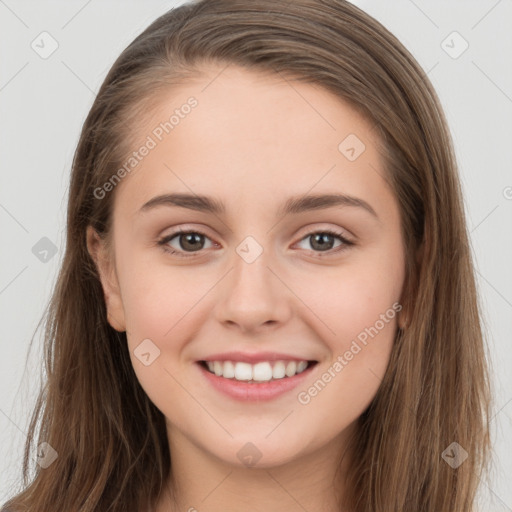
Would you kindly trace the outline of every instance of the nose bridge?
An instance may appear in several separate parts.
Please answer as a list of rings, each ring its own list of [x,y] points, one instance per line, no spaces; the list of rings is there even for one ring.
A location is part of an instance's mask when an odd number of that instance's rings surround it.
[[[269,268],[272,264],[271,250],[266,243],[265,248],[251,236],[240,243],[236,250],[236,255],[233,259],[233,280],[232,284],[233,290],[235,287],[243,291],[247,288],[248,293],[269,293],[273,286],[269,278],[271,274]]]
[[[276,277],[272,262],[276,260],[272,256],[272,249],[258,242],[254,236],[248,236],[236,247],[232,262],[232,270],[226,282],[226,289],[222,299],[217,303],[217,316],[220,321],[237,324],[244,329],[254,328],[270,322],[280,322],[285,319],[289,307],[287,289],[280,280]],[[267,243],[270,237],[265,237]]]
[[[267,303],[273,302],[276,297],[275,283],[272,278],[275,278],[269,268],[272,264],[272,251],[267,242],[264,246],[257,241],[253,236],[248,236],[236,247],[236,255],[233,259],[234,266],[231,286],[232,294],[236,294],[238,301],[249,304],[263,301]],[[268,242],[268,238],[264,239]]]

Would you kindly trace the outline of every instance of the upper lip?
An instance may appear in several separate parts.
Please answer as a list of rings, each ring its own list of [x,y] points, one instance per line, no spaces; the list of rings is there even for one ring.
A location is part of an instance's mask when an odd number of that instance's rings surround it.
[[[277,361],[281,360],[286,361],[311,361],[311,358],[297,356],[296,355],[272,352],[265,352],[251,353],[236,351],[229,352],[226,352],[210,355],[199,361],[223,361],[244,362],[252,364],[267,361]]]

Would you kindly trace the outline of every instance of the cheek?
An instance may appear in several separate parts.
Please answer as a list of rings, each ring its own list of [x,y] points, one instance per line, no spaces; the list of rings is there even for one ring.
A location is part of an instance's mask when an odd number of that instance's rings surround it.
[[[188,342],[194,337],[195,327],[193,320],[194,308],[207,290],[208,280],[186,277],[179,270],[146,266],[139,267],[133,259],[129,264],[130,271],[123,290],[123,303],[125,310],[128,346],[133,367],[140,384],[155,405],[161,410],[172,415],[176,423],[187,417],[187,407],[190,407],[190,397],[179,384],[186,375],[182,373],[184,368],[180,363]],[[149,352],[149,365],[144,364],[143,356]],[[192,282],[198,285],[197,289],[190,286]]]
[[[199,336],[198,332],[214,305],[212,287],[215,280],[210,271],[181,267],[151,264],[134,256],[119,263],[120,272],[125,271],[122,291],[129,352],[135,372],[141,385],[160,410],[168,410],[170,405],[168,401],[171,396],[173,407],[178,411],[182,407],[190,406],[190,398],[178,383],[187,377],[187,370],[191,357],[188,349],[192,341]],[[147,366],[139,359],[138,355],[149,352],[152,362]]]
[[[169,281],[163,276],[159,277],[154,271],[144,269],[144,272],[132,277],[129,284],[123,290],[123,302],[125,313],[127,332],[132,335],[147,338],[162,339],[173,327],[185,313],[186,301],[181,293],[177,291],[181,289],[176,282]]]
[[[175,332],[181,325],[182,319],[192,312],[195,306],[208,291],[211,286],[211,276],[207,269],[193,268],[189,266],[169,265],[165,263],[165,256],[159,247],[148,249],[119,251],[117,264],[122,291],[122,298],[128,335],[146,338],[154,338],[160,340],[170,337],[176,337]]]
[[[400,300],[403,278],[403,271],[400,261],[396,262],[391,257],[386,261],[375,260],[359,261],[335,268],[324,269],[315,280],[306,272],[295,280],[294,290],[298,296],[302,298],[312,313],[313,322],[318,326],[315,330],[323,335],[328,344],[338,350],[344,350],[347,343],[376,324],[378,329],[385,335],[396,325],[397,307],[392,306]],[[385,326],[380,320],[385,315]]]
[[[324,385],[331,391],[322,392],[316,405],[327,407],[330,400],[337,402],[341,401],[348,410],[353,409],[354,414],[359,413],[368,405],[377,391],[388,364],[397,329],[397,318],[402,306],[399,304],[404,274],[402,255],[397,251],[382,251],[368,252],[367,258],[356,260],[351,264],[333,269],[327,283],[324,279],[311,281],[308,286],[303,286],[298,295],[308,298],[308,305],[314,313],[313,328],[318,332],[324,333],[323,340],[328,350],[331,362],[318,385],[320,391]]]
[[[324,417],[326,421],[325,428],[330,428],[333,435],[361,415],[375,397],[387,368],[397,329],[397,316],[400,306],[393,296],[387,291],[361,287],[361,280],[355,280],[352,287],[347,279],[346,286],[347,294],[340,297],[339,293],[331,296],[331,302],[325,301],[328,305],[321,317],[335,333],[323,338],[329,353],[329,360],[323,364],[322,372],[311,383],[310,387],[298,390],[297,399],[307,416],[313,418]]]

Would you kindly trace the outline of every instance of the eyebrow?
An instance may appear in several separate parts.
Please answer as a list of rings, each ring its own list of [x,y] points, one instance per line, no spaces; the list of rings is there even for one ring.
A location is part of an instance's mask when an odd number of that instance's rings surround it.
[[[283,215],[296,214],[308,211],[325,209],[339,206],[343,207],[348,206],[362,208],[378,219],[378,216],[373,208],[365,201],[356,197],[343,194],[320,194],[316,195],[297,196],[289,198],[279,210],[278,215]],[[146,212],[160,206],[175,207],[180,207],[207,213],[211,213],[219,215],[225,214],[226,209],[224,204],[209,196],[190,194],[175,193],[159,195],[151,199],[141,207],[140,212]]]

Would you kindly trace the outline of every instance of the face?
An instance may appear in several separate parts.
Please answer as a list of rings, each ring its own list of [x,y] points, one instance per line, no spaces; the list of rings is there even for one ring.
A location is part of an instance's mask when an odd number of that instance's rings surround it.
[[[243,466],[252,458],[261,468],[282,464],[341,445],[345,434],[374,398],[386,369],[397,327],[404,274],[404,257],[398,205],[386,180],[371,126],[348,105],[322,88],[230,67],[219,74],[222,68],[205,68],[202,79],[176,87],[165,96],[150,121],[136,129],[147,149],[138,151],[138,163],[111,192],[115,194],[111,253],[107,253],[89,228],[88,247],[100,267],[111,326],[126,333],[133,367],[146,394],[166,417],[171,447],[181,438],[198,450],[230,465]],[[306,369],[294,377],[292,362],[310,361]],[[226,371],[226,377],[210,373],[202,361],[210,361],[213,371]],[[170,194],[191,195],[180,200]],[[211,202],[196,200],[205,195]]]

